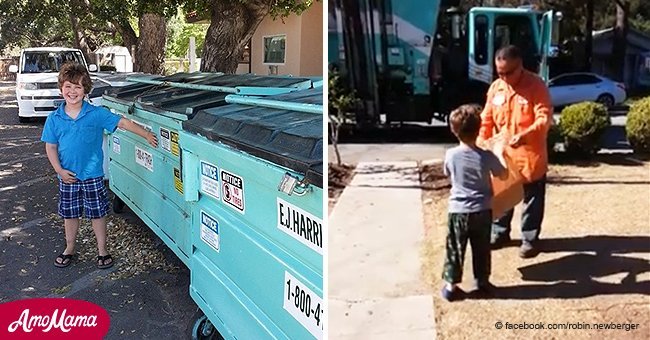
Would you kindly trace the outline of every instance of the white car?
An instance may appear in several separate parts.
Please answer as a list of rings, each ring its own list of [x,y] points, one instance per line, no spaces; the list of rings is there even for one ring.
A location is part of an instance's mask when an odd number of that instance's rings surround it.
[[[8,71],[16,73],[16,96],[19,109],[18,115],[21,122],[25,122],[34,117],[45,117],[64,101],[58,86],[58,72],[64,63],[70,61],[78,62],[87,67],[90,72],[98,71],[95,64],[87,65],[83,55],[79,49],[54,47],[36,47],[23,49],[21,52],[19,65],[11,65]],[[92,91],[89,96],[91,103],[95,99],[100,99],[102,91]]]
[[[619,83],[607,78],[594,73],[566,73],[549,80],[549,89],[552,103],[554,107],[560,107],[576,103],[587,101],[598,102],[603,104],[608,107],[624,102],[627,96],[624,84]]]

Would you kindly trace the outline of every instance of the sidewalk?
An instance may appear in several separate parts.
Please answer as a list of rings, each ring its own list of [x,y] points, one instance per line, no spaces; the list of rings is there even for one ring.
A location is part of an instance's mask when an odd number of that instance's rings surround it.
[[[330,231],[329,246],[329,339],[422,339],[430,340],[436,337],[433,312],[433,298],[421,279],[421,263],[420,252],[424,234],[421,192],[416,162],[359,163],[353,180],[340,197],[329,219]]]

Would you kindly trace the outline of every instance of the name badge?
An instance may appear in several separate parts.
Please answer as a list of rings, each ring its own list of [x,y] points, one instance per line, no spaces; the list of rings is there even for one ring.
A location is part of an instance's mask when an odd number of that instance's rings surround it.
[[[493,105],[500,106],[504,104],[506,100],[505,96],[502,94],[498,94],[493,97],[492,102]]]

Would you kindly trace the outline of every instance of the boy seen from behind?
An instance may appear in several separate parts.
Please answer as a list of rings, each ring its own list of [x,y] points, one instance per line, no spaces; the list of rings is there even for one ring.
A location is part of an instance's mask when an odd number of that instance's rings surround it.
[[[459,145],[447,151],[445,158],[443,170],[446,176],[450,177],[451,186],[448,210],[448,230],[446,246],[446,256],[443,273],[443,278],[446,283],[442,290],[442,297],[449,301],[458,300],[463,293],[457,285],[461,282],[465,252],[468,240],[472,248],[472,260],[476,293],[489,293],[492,287],[489,281],[491,266],[491,249],[490,242],[492,218],[492,191],[490,174],[505,179],[508,173],[495,154],[477,147],[476,142],[479,132],[481,120],[479,107],[471,105],[463,105],[452,112],[449,119],[452,132],[460,141]]]

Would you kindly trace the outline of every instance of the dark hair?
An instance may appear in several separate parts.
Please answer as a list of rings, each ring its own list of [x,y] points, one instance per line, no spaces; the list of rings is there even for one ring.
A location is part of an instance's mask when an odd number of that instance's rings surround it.
[[[68,62],[63,65],[60,70],[58,78],[58,83],[59,89],[62,89],[65,81],[68,81],[75,84],[79,84],[83,86],[85,94],[91,93],[92,86],[92,82],[89,74],[85,66],[75,62]]]
[[[449,118],[450,122],[450,127],[452,131],[460,140],[465,142],[470,141],[474,141],[478,136],[481,124],[480,111],[481,113],[481,107],[474,104],[469,104],[467,105],[463,105],[452,111]]]
[[[497,59],[514,60],[518,60],[522,59],[522,55],[521,51],[517,46],[513,45],[508,45],[506,46],[501,48],[496,52],[495,57]]]

